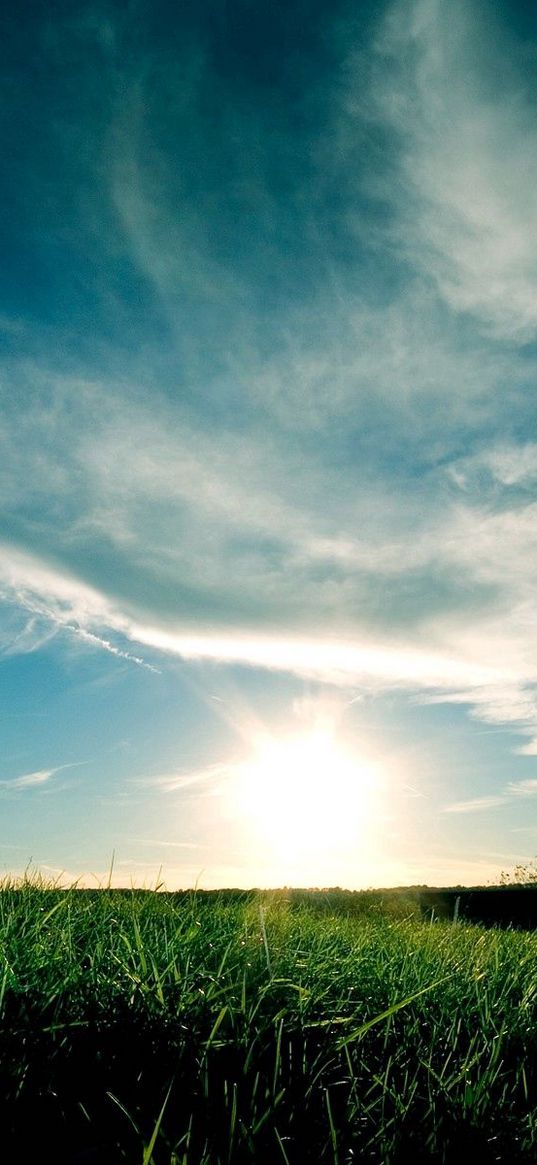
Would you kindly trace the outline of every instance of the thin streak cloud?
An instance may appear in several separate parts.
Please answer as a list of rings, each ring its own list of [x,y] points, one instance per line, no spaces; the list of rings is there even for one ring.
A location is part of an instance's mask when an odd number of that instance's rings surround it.
[[[504,796],[485,796],[483,797],[457,802],[444,806],[443,811],[445,813],[462,814],[480,812],[500,807],[504,804],[505,800]]]
[[[7,792],[14,792],[23,791],[47,785],[52,781],[56,774],[70,768],[77,767],[85,762],[71,762],[70,764],[66,764],[47,769],[43,769],[6,779],[0,780],[0,788]]]

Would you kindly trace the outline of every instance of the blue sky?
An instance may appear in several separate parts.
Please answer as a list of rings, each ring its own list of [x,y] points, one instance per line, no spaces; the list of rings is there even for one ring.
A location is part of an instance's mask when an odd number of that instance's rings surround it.
[[[32,4],[5,17],[1,115],[3,133],[0,472],[0,868],[17,873],[30,861],[47,872],[90,881],[105,877],[113,851],[117,882],[151,884],[161,867],[167,885],[477,883],[535,855],[537,788],[537,442],[535,382],[537,367],[537,20],[524,5],[422,2],[364,5],[289,2],[267,6],[215,0],[208,4]],[[318,789],[300,768],[322,733],[329,744]],[[264,763],[269,754],[282,779],[272,787]],[[303,841],[282,851],[285,827]],[[315,809],[299,828],[299,800]]]

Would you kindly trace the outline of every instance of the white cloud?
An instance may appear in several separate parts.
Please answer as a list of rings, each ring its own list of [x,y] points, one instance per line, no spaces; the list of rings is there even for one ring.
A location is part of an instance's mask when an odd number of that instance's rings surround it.
[[[426,491],[419,479],[402,492],[390,487],[390,478],[355,469],[338,473],[307,457],[290,466],[288,446],[206,434],[184,426],[164,402],[152,418],[140,402],[118,395],[108,402],[99,386],[84,386],[79,393],[74,427],[69,425],[66,403],[74,388],[64,382],[50,414],[33,420],[42,431],[52,430],[56,459],[71,467],[71,477],[42,474],[43,506],[28,527],[29,551],[1,546],[0,592],[6,602],[26,613],[24,625],[11,632],[8,650],[32,650],[57,630],[140,666],[156,667],[156,655],[147,660],[132,646],[183,658],[230,662],[290,672],[337,684],[404,688],[470,705],[486,723],[503,723],[537,738],[537,621],[533,599],[537,554],[535,502],[509,497],[518,448],[494,443],[466,463],[460,459],[429,472]],[[95,586],[87,583],[87,548],[105,541],[114,555]],[[38,462],[32,470],[30,450],[37,440],[21,423],[26,462],[17,484],[23,497],[26,480],[39,479]],[[475,482],[480,465],[489,466],[498,491],[483,499]],[[520,458],[526,480],[532,464],[533,445],[524,444]],[[466,478],[464,492],[452,483],[452,465]],[[45,562],[40,544],[50,543],[56,561]],[[43,521],[44,538],[34,539],[38,522]],[[58,520],[66,505],[74,520]],[[439,583],[444,590],[437,604],[434,595]]]
[[[514,41],[501,47],[495,41],[489,13],[459,0],[446,5],[439,0],[415,0],[411,4],[398,2],[390,9],[377,42],[377,62],[370,113],[396,132],[401,150],[398,176],[397,243],[412,263],[434,282],[443,297],[455,310],[470,313],[488,335],[520,343],[533,339],[537,330],[537,210],[534,193],[537,183],[537,136],[530,98],[514,65],[518,52]]]
[[[195,630],[177,614],[159,612],[157,594],[154,608],[115,598],[30,554],[4,546],[1,553],[0,588],[3,597],[28,612],[30,627],[37,618],[41,636],[47,623],[84,642],[153,669],[155,656],[148,662],[128,645],[189,660],[204,659],[291,672],[334,684],[369,686],[373,690],[399,687],[424,693],[424,697],[471,705],[480,719],[537,734],[537,703],[533,688],[537,681],[534,646],[537,642],[537,622],[530,602],[535,568],[531,517],[524,513],[489,515],[466,506],[447,513],[444,526],[425,529],[420,539],[401,533],[397,541],[381,530],[377,547],[372,544],[360,564],[362,572],[366,564],[377,581],[384,576],[397,588],[420,562],[431,570],[467,570],[469,580],[493,583],[500,594],[481,610],[474,607],[467,616],[464,607],[420,618],[395,634],[388,617],[384,626],[371,627],[366,607],[363,618],[349,622],[344,615],[339,630],[318,629],[319,595],[305,573],[303,595],[305,628],[262,629],[242,614],[239,621],[207,619]],[[353,553],[359,561],[361,551],[350,542],[344,546],[345,585],[353,589]],[[341,559],[339,548],[328,541],[321,548],[327,559]],[[286,565],[293,580],[292,559]]]
[[[162,774],[145,778],[135,779],[135,783],[150,787],[155,790],[166,794],[184,790],[193,787],[197,788],[202,787],[210,792],[218,787],[220,782],[228,776],[229,766],[225,763],[216,763],[205,768],[188,772],[181,771]]]
[[[537,778],[529,778],[527,779],[510,783],[508,787],[509,794],[517,797],[520,796],[533,796],[537,795]]]
[[[153,665],[146,662],[141,657],[121,649],[112,643],[107,639],[79,627],[73,627],[69,626],[68,629],[71,633],[79,637],[91,645],[94,645],[109,652],[119,658],[124,659],[148,670],[159,675],[159,669]]]
[[[448,813],[461,814],[485,811],[492,808],[496,808],[505,803],[505,798],[502,796],[483,796],[485,797],[475,798],[449,804],[443,807],[443,812]]]
[[[533,756],[537,756],[537,737],[534,737],[525,744],[517,747],[516,751],[518,755]]]
[[[35,771],[6,779],[0,780],[0,788],[6,792],[17,792],[40,787],[49,784],[58,773],[68,769],[78,767],[86,762],[71,762],[65,764],[50,768]]]
[[[54,775],[61,769],[59,768],[48,769],[40,770],[9,779],[0,781],[0,786],[7,791],[16,791],[23,790],[40,786],[49,782]]]
[[[531,797],[537,795],[537,778],[528,778],[522,780],[509,782],[501,792],[497,794],[469,799],[445,805],[442,811],[446,813],[468,813],[479,812],[505,805],[509,802],[521,797]]]
[[[495,487],[518,487],[524,489],[532,487],[537,480],[537,443],[531,442],[517,445],[501,442],[481,449],[477,452],[452,462],[448,469],[449,474],[459,487],[466,491],[486,491],[490,495]]]

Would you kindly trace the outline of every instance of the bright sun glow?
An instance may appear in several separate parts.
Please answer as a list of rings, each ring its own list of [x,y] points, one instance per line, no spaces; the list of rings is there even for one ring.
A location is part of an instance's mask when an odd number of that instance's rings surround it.
[[[374,769],[368,762],[354,758],[339,746],[330,732],[318,730],[306,735],[280,739],[265,737],[258,739],[255,756],[241,768],[239,787],[239,803],[249,828],[260,844],[276,858],[295,861],[314,856],[332,857],[363,840],[370,824],[371,802],[375,784]]]

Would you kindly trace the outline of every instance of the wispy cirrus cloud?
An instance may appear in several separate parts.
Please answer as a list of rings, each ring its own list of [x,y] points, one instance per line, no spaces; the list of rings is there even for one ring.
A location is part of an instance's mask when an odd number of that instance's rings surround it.
[[[510,783],[508,787],[509,794],[515,796],[533,796],[537,795],[537,778],[526,778],[528,779]]]
[[[443,813],[462,814],[480,812],[499,807],[505,803],[505,798],[502,796],[485,796],[452,803],[444,806]]]
[[[160,774],[153,776],[135,779],[135,784],[140,784],[161,793],[167,794],[186,790],[201,789],[210,792],[214,790],[228,774],[229,766],[225,763],[216,763],[203,768],[190,771],[182,771]]]
[[[395,3],[389,10],[376,42],[377,57],[368,112],[395,133],[399,146],[395,169],[405,195],[397,197],[395,243],[403,254],[432,281],[451,308],[472,315],[485,335],[522,344],[535,337],[537,322],[535,269],[536,265],[537,212],[531,192],[537,178],[537,138],[530,90],[520,77],[526,51],[505,28],[500,32],[501,48],[498,43],[498,29],[488,11],[458,1],[446,6],[438,0],[414,0],[413,4]]]
[[[51,779],[59,770],[58,768],[41,770],[26,774],[7,780],[1,782],[2,788],[8,788],[12,790],[28,789],[48,783]]]
[[[444,805],[442,812],[447,813],[476,813],[504,806],[511,800],[523,797],[537,796],[537,778],[528,778],[522,780],[509,782],[502,791],[495,795],[472,798]]]
[[[8,779],[0,780],[0,788],[6,792],[16,792],[23,791],[39,787],[49,783],[63,768],[71,766],[59,766],[54,768],[39,770]]]

